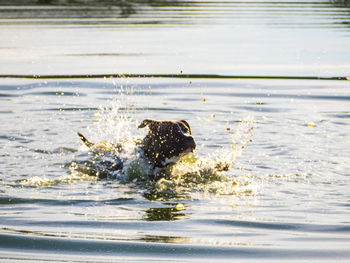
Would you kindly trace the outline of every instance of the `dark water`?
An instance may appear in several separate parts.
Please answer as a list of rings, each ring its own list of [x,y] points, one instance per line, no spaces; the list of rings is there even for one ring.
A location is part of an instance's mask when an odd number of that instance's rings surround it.
[[[350,122],[350,81],[307,80],[131,78],[69,79],[27,79],[0,78],[0,262],[162,262],[167,261],[186,262],[208,261],[268,262],[272,261],[345,262],[350,261],[350,194],[349,190]],[[24,5],[22,1],[0,1],[0,74],[67,74],[182,73],[276,76],[349,76],[349,8],[347,2],[251,2],[147,1],[141,2],[93,1],[29,1]],[[184,119],[189,122],[198,146],[196,153],[205,166],[213,160],[225,160],[232,157],[234,162],[230,170],[223,175],[227,180],[210,178],[197,184],[182,182],[168,182],[152,191],[147,183],[123,178],[98,180],[87,170],[80,170],[76,167],[92,159],[75,133],[82,132],[93,141],[113,141],[117,138],[145,135],[137,126],[144,118],[165,119]],[[180,166],[177,172],[192,171],[197,164],[190,161],[188,165]],[[232,145],[248,143],[243,150]],[[246,132],[255,127],[252,133]]]

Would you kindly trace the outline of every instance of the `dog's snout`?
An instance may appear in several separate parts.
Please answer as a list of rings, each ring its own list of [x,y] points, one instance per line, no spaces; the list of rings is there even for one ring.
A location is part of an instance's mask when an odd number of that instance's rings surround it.
[[[194,149],[195,151],[196,145],[194,138],[191,136],[186,136],[187,138],[187,142],[188,146],[191,150],[193,153]]]

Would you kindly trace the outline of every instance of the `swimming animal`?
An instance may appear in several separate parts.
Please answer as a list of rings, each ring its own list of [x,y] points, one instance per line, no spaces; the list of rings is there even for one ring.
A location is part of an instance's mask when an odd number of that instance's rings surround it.
[[[177,162],[185,155],[194,151],[196,147],[195,141],[192,135],[190,126],[186,120],[160,120],[144,119],[138,127],[139,128],[148,128],[148,134],[142,139],[132,139],[137,147],[142,157],[146,160],[150,167],[150,172],[149,177],[153,180],[158,180],[161,176],[161,171],[166,167]],[[109,160],[103,160],[104,164],[109,164],[109,170],[122,170],[124,165],[123,159],[119,156],[123,153],[123,142],[113,144],[102,142],[98,143],[94,143],[88,140],[85,136],[78,132],[78,135],[84,144],[97,154],[97,156],[106,156],[106,152],[109,152],[108,156],[115,160],[114,161],[109,158]]]

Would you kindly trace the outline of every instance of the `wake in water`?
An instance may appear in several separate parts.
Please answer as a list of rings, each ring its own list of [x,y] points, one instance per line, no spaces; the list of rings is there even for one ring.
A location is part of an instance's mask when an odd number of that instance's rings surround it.
[[[120,104],[114,102],[112,109],[101,109],[98,115],[98,121],[95,126],[89,129],[92,135],[92,141],[97,141],[103,138],[113,138],[108,142],[97,143],[95,148],[91,149],[87,152],[90,157],[89,161],[85,160],[79,163],[75,162],[70,166],[71,174],[76,175],[81,173],[104,178],[115,179],[124,183],[135,183],[147,190],[146,194],[149,198],[156,199],[167,197],[189,196],[193,191],[197,191],[205,193],[224,194],[235,194],[241,192],[251,192],[251,190],[243,187],[246,183],[246,178],[229,176],[228,171],[237,158],[241,156],[246,146],[251,140],[255,127],[255,122],[253,118],[247,118],[239,123],[236,132],[231,135],[231,142],[228,146],[224,147],[208,156],[202,156],[199,154],[190,153],[182,157],[181,160],[161,170],[160,180],[152,181],[149,176],[153,171],[148,162],[142,155],[139,150],[140,134],[134,134],[139,132],[137,128],[140,122],[129,115],[120,111]],[[115,169],[116,159],[122,160],[123,165],[121,169]],[[115,145],[119,144],[123,151],[115,152]]]
[[[189,196],[194,192],[201,192],[205,194],[211,194],[228,195],[244,193],[249,194],[253,193],[253,188],[247,187],[247,176],[239,177],[228,176],[228,172],[236,159],[241,156],[246,146],[251,140],[255,126],[255,122],[253,118],[248,118],[239,124],[237,131],[231,137],[231,143],[228,147],[224,147],[208,156],[202,156],[191,153],[183,157],[182,160],[169,168],[168,175],[157,181],[153,192],[154,196],[168,194],[180,194]]]
[[[97,180],[97,178],[117,180],[121,183],[132,183],[140,186],[144,191],[144,195],[150,199],[157,199],[177,197],[188,197],[194,192],[201,192],[207,194],[213,194],[228,195],[240,193],[253,193],[252,188],[247,187],[247,177],[230,176],[228,172],[236,159],[241,156],[246,146],[250,141],[255,128],[255,122],[252,117],[239,122],[236,132],[232,134],[230,144],[207,156],[201,156],[200,154],[190,153],[184,156],[177,162],[161,170],[160,180],[152,181],[148,175],[154,171],[139,149],[142,132],[137,128],[140,122],[132,117],[132,108],[127,110],[121,106],[120,101],[112,101],[112,108],[102,108],[93,116],[97,119],[93,126],[88,128],[89,139],[94,142],[100,142],[89,148],[83,145],[76,155],[76,160],[68,164],[69,174],[54,180],[45,180],[38,178],[34,178],[21,182],[26,185],[39,185],[43,186],[64,183],[71,183],[78,180]]]

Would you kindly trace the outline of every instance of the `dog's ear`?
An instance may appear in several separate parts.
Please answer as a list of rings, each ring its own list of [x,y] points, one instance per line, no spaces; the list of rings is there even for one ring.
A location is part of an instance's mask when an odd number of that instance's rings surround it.
[[[186,128],[184,129],[185,133],[190,133],[188,134],[192,135],[190,126],[187,121],[183,120],[178,121],[181,123],[180,126],[181,124]]]
[[[149,119],[144,119],[138,127],[139,128],[146,128],[144,127],[149,126],[150,130],[154,124],[158,122],[157,121]]]

